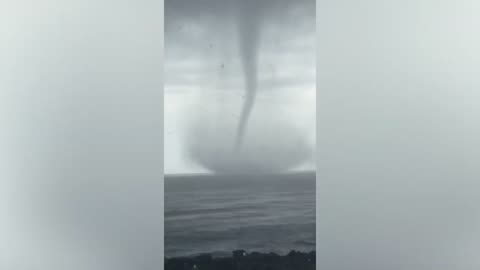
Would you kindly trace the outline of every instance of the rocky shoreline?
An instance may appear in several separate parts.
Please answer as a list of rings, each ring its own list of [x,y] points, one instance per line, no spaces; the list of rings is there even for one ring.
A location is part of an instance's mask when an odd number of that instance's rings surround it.
[[[280,255],[273,253],[262,253],[254,252],[248,253],[243,250],[237,250],[232,252],[232,256],[228,257],[215,258],[210,254],[204,254],[193,257],[173,258],[165,258],[165,270],[314,270],[316,263],[316,256],[315,251],[305,252],[292,251],[285,255]]]

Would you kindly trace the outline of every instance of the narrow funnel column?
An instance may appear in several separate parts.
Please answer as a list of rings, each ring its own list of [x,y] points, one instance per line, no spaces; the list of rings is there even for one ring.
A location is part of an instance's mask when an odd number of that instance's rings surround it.
[[[242,146],[248,124],[249,118],[255,102],[258,80],[258,56],[260,27],[260,19],[258,7],[255,8],[257,1],[246,0],[239,2],[238,17],[238,35],[240,55],[245,81],[245,96],[237,131],[235,149],[238,151]]]

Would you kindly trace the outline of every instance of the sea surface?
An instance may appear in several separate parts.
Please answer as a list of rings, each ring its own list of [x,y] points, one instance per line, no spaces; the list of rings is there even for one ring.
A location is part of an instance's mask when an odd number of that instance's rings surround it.
[[[169,176],[165,177],[165,257],[191,256],[203,253],[209,253],[215,256],[223,256],[230,255],[232,250],[243,249],[247,251],[272,252],[284,254],[293,249],[303,251],[310,251],[315,249],[315,173],[295,173],[279,175],[197,175]]]

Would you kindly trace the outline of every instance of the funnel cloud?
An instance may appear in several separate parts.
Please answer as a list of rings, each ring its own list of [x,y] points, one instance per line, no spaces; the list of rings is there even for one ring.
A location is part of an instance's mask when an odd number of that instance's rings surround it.
[[[280,0],[257,1],[249,0],[222,1],[210,0],[192,3],[188,1],[176,0],[166,2],[166,45],[167,69],[166,98],[175,97],[170,106],[184,103],[185,108],[179,110],[183,121],[182,126],[172,112],[166,122],[172,121],[172,129],[183,127],[181,133],[175,135],[182,149],[182,159],[191,166],[217,173],[256,173],[283,172],[301,167],[307,162],[313,165],[314,148],[315,80],[315,63],[310,60],[314,54],[314,13],[315,1],[306,0],[293,2]],[[188,97],[188,102],[184,99],[180,101],[180,97]],[[190,57],[188,61],[184,59],[186,55]]]
[[[240,46],[240,56],[242,61],[244,74],[245,74],[245,98],[238,126],[236,142],[236,150],[238,151],[242,145],[246,130],[249,118],[255,103],[257,88],[258,57],[259,39],[261,25],[260,18],[260,12],[255,9],[250,10],[247,5],[251,0],[241,1],[239,5],[238,28],[238,33]]]

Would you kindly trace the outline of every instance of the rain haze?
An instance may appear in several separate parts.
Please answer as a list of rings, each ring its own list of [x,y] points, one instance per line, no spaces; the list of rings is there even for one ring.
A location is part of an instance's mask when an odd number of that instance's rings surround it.
[[[281,172],[291,169],[314,170],[315,136],[315,18],[314,1],[308,0],[294,2],[277,0],[259,1],[232,1],[206,0],[200,1],[170,0],[165,2],[166,33],[165,70],[165,173],[220,172]]]

